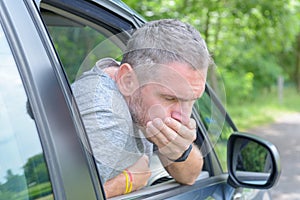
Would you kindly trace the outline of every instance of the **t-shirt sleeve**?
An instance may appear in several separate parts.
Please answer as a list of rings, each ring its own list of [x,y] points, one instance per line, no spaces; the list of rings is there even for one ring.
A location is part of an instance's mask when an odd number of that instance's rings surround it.
[[[110,178],[116,175],[124,169],[129,166],[137,160],[137,156],[135,152],[131,152],[134,145],[134,140],[130,139],[133,135],[131,115],[130,114],[123,97],[116,88],[111,86],[111,80],[104,81],[108,78],[110,78],[103,75],[89,75],[75,82],[72,86],[73,91],[90,143],[92,148],[93,154],[99,168],[102,181],[106,182]],[[123,165],[119,165],[121,161]]]

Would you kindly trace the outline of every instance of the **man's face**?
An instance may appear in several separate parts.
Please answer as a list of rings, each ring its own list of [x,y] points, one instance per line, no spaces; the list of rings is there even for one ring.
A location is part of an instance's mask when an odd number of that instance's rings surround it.
[[[198,99],[203,93],[205,88],[206,74],[206,69],[199,71],[192,68],[187,64],[176,62],[159,67],[157,73],[148,81],[141,83],[139,88],[132,94],[128,103],[133,119],[139,126],[146,127],[147,122],[157,118],[165,119],[167,117],[171,117],[185,125],[189,123],[193,105],[196,99]]]

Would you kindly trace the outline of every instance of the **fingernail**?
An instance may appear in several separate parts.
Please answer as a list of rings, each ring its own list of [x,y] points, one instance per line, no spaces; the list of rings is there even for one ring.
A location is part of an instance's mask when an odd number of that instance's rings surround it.
[[[146,127],[152,126],[151,125],[152,121],[148,121],[146,125]]]
[[[196,128],[196,124],[191,121],[189,123],[189,128],[191,129],[195,129]]]
[[[171,120],[168,116],[165,120],[166,125],[167,124],[170,124],[171,122]]]
[[[153,121],[154,125],[158,126],[162,125],[163,122],[162,121],[160,118],[155,118]]]

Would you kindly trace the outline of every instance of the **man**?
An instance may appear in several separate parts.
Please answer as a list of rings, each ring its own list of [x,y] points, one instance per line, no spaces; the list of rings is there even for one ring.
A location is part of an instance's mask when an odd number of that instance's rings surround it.
[[[153,152],[153,144],[158,148],[157,152],[164,167],[173,178],[180,183],[189,185],[193,184],[200,173],[203,165],[203,159],[198,147],[192,143],[196,138],[196,122],[190,118],[194,101],[204,93],[207,69],[211,63],[211,59],[205,43],[198,32],[191,26],[176,20],[167,19],[150,22],[136,31],[128,42],[126,51],[120,65],[110,58],[99,60],[93,69],[85,73],[72,86],[75,97],[79,107],[98,167],[107,198],[137,190],[145,186],[150,176],[149,165],[149,160]]]

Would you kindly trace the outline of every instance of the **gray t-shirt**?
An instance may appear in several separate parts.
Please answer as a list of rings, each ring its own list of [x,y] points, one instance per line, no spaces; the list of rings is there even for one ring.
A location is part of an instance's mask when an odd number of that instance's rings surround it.
[[[118,64],[112,59],[107,58],[99,61],[96,64],[91,70],[86,72],[77,80],[72,85],[73,93],[79,108],[88,136],[101,178],[102,178],[103,183],[119,174],[125,169],[132,165],[144,154],[151,156],[153,149],[153,144],[148,141],[133,122],[126,102],[119,90],[114,80],[113,80],[105,73],[101,69]]]

